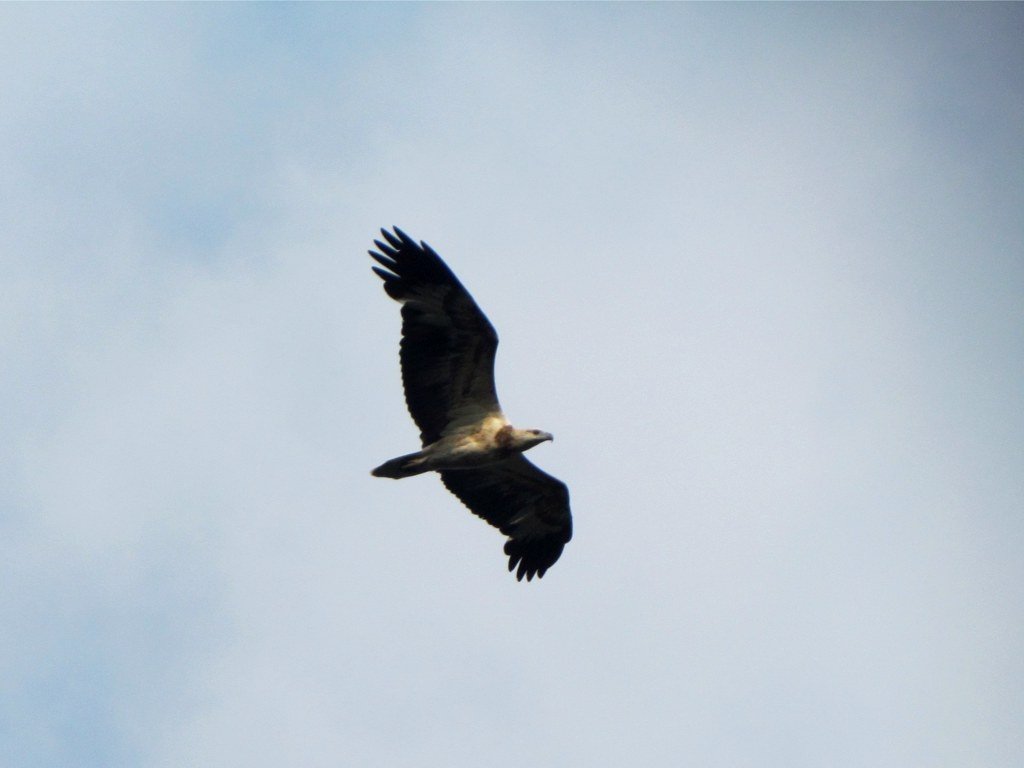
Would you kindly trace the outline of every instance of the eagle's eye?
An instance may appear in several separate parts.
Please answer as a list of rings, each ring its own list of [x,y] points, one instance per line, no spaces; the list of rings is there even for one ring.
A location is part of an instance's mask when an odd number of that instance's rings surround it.
[[[532,435],[538,435],[540,434],[539,430],[533,429],[534,430],[530,430]]]

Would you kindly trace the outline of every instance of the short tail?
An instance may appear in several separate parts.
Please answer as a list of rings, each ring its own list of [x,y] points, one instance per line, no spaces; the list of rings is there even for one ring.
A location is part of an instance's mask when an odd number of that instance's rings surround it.
[[[416,452],[392,459],[377,467],[371,471],[372,476],[399,479],[416,475],[428,471],[428,467],[423,466],[425,458],[421,452]]]

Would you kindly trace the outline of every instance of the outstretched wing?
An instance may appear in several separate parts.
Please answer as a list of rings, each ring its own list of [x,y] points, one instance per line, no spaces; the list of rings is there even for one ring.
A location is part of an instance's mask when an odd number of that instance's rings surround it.
[[[394,233],[381,229],[385,242],[374,240],[380,252],[368,252],[384,269],[374,266],[373,271],[382,278],[387,295],[402,303],[402,338],[400,352],[403,382],[408,409],[420,430],[424,446],[463,426],[476,424],[489,414],[501,414],[492,374],[498,339],[495,330],[467,291],[437,253],[424,242],[418,244],[395,226]]]
[[[472,512],[500,530],[509,537],[503,550],[509,557],[509,571],[517,570],[517,579],[540,577],[557,561],[572,536],[572,525],[568,489],[564,483],[541,470],[519,453],[505,460],[476,469],[441,471],[442,481]]]

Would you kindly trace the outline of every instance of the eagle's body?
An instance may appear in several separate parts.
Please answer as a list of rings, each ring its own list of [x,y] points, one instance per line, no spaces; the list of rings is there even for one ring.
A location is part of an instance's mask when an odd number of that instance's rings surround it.
[[[398,479],[437,470],[444,484],[474,512],[510,537],[504,548],[512,571],[518,564],[517,579],[541,577],[558,558],[573,534],[567,487],[563,483],[538,469],[521,454],[553,436],[537,429],[515,429],[504,416],[497,399],[493,377],[494,358],[498,341],[496,332],[456,277],[429,245],[416,243],[396,227],[394,233],[382,230],[385,241],[374,241],[380,251],[369,254],[385,268],[374,267],[389,295],[403,304],[401,356],[403,382],[409,410],[421,431],[422,450],[390,460],[373,470],[373,475]]]
[[[502,417],[490,415],[472,428],[464,429],[443,437],[425,447],[420,451],[393,459],[371,471],[374,476],[398,479],[430,471],[453,470],[477,468],[502,461],[541,442],[552,439],[551,435],[537,430],[517,430]]]

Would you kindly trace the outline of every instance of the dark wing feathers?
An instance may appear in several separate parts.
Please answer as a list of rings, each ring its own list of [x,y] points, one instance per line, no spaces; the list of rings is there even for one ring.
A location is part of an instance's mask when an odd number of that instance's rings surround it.
[[[435,442],[447,429],[464,421],[475,421],[489,413],[500,413],[493,377],[493,368],[498,339],[493,327],[460,282],[439,256],[424,241],[418,244],[395,226],[394,233],[381,229],[384,241],[374,240],[380,252],[368,252],[381,266],[372,270],[383,279],[386,294],[402,303],[402,338],[400,355],[407,406],[420,431],[423,445]]]
[[[572,536],[572,527],[568,490],[565,484],[541,470],[519,453],[508,459],[476,469],[441,471],[442,481],[472,512],[500,530],[509,537],[504,549],[509,558],[509,571],[516,570],[517,579],[540,577],[557,561]]]

